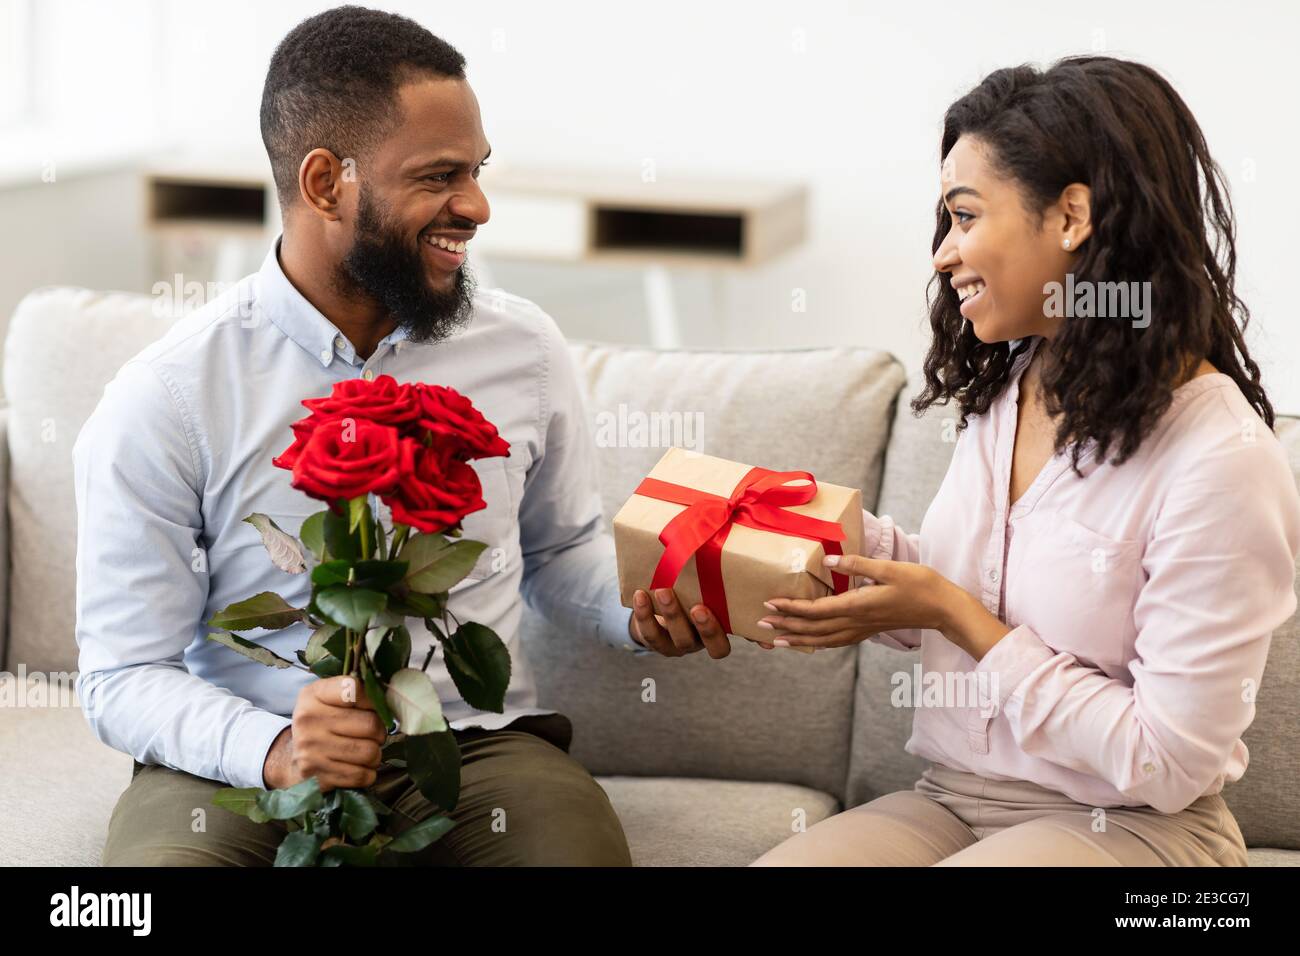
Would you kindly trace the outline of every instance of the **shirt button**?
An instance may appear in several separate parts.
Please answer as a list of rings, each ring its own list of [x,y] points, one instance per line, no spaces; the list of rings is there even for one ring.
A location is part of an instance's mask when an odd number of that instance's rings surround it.
[[[989,579],[994,582],[997,582],[999,578],[999,573],[997,569],[991,569],[988,574]]]
[[[374,380],[374,373],[373,369],[368,368],[363,371],[363,378],[368,381]]]
[[[320,357],[322,361],[328,363],[332,356],[332,352],[327,349],[320,352]]]
[[[334,344],[337,349],[342,350],[345,348],[345,340],[343,336],[339,335],[334,339]]]
[[[1155,772],[1157,768],[1152,762],[1146,762],[1142,768],[1144,773],[1151,774]]]

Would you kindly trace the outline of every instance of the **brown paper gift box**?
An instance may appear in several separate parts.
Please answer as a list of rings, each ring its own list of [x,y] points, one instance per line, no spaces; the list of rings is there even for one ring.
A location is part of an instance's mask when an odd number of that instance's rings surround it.
[[[772,631],[758,627],[757,621],[772,613],[762,603],[773,597],[815,599],[833,593],[831,571],[822,564],[825,552],[821,541],[733,524],[721,554],[721,567],[732,633],[752,640],[771,641]],[[633,493],[613,519],[622,604],[630,609],[636,589],[648,589],[665,548],[658,538],[664,527],[688,506]],[[728,498],[752,466],[671,447],[650,472],[648,477]],[[860,490],[818,481],[816,496],[806,504],[789,506],[786,510],[839,524],[847,536],[840,546],[844,554],[861,554],[863,526]],[[689,558],[672,588],[685,609],[703,601],[694,556]]]

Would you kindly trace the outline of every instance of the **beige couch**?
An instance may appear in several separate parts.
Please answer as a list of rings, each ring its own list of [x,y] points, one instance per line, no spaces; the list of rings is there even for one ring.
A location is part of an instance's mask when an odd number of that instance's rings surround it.
[[[613,797],[638,864],[745,864],[788,836],[796,819],[812,824],[839,809],[912,784],[924,765],[904,751],[912,712],[889,705],[890,674],[911,668],[914,657],[874,645],[802,655],[741,646],[724,662],[640,658],[527,621],[527,646],[543,703],[568,712],[576,726],[573,750]],[[671,352],[575,345],[572,349],[588,387],[590,415],[664,411],[702,414],[702,451],[777,468],[805,468],[832,482],[862,487],[865,506],[915,529],[945,470],[950,452],[942,408],[917,421],[905,408],[904,371],[888,354],[860,348],[761,353]],[[6,670],[72,673],[76,667],[73,589],[75,515],[70,456],[76,434],[118,366],[165,330],[146,296],[46,288],[27,297],[13,315],[5,357],[5,439],[0,442],[0,535],[8,542],[0,566],[0,624],[7,625]],[[130,777],[131,759],[96,742],[72,701],[44,707],[0,706],[0,863],[47,865],[97,863],[111,808]],[[1255,865],[1300,865],[1300,651],[1294,618],[1276,634],[1255,720],[1247,735],[1252,767],[1225,795],[1240,823]],[[600,458],[607,515],[613,512],[663,450],[658,447],[603,447]],[[1278,429],[1300,471],[1300,420],[1286,420]]]

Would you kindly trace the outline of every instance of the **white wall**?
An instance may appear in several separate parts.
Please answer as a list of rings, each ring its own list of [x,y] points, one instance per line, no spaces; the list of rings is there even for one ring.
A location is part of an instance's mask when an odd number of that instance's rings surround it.
[[[1241,289],[1256,318],[1253,343],[1278,406],[1300,413],[1300,325],[1292,320],[1290,171],[1300,150],[1293,49],[1300,26],[1300,4],[1095,1],[1087,5],[1026,2],[898,5],[834,2],[703,3],[698,0],[662,0],[656,3],[477,1],[463,4],[404,2],[383,5],[419,20],[465,53],[496,156],[511,163],[613,167],[639,178],[644,159],[654,160],[660,180],[693,174],[803,179],[813,188],[812,233],[807,244],[756,273],[725,277],[715,287],[693,275],[680,283],[690,344],[773,347],[861,344],[890,349],[915,368],[925,348],[924,297],[937,177],[937,137],[944,107],[995,67],[1095,50],[1141,59],[1163,71],[1191,105],[1230,181],[1240,223]],[[274,45],[297,20],[332,4],[291,0],[226,0],[221,4],[119,0],[126,9],[151,11],[152,28],[123,31],[69,66],[65,80],[83,90],[99,71],[120,69],[138,57],[153,64],[163,83],[141,90],[137,110],[154,118],[156,131],[190,149],[224,153],[259,150],[257,111],[266,64]],[[636,273],[593,274],[500,264],[493,270],[498,282],[541,301],[572,335],[629,341],[643,337]],[[807,314],[790,310],[794,289],[806,290]],[[111,6],[54,0],[39,5],[67,9]],[[717,324],[703,318],[716,303],[725,313]]]

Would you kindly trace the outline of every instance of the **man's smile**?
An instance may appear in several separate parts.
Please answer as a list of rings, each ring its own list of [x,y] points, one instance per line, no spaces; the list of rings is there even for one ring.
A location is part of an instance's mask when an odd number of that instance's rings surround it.
[[[440,269],[446,271],[453,271],[462,265],[466,257],[467,246],[474,232],[445,232],[436,234],[430,233],[422,236],[421,240],[431,261]]]

